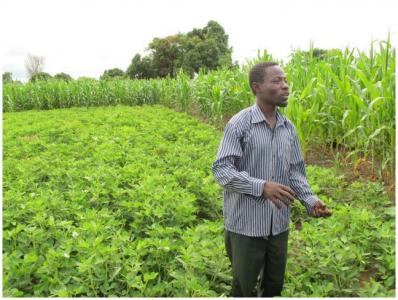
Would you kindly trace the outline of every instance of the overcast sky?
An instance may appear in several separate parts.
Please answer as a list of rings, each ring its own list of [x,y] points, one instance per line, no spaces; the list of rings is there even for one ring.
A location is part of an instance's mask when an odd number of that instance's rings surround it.
[[[180,32],[185,33],[195,28],[203,28],[210,19],[219,22],[229,36],[229,42],[233,49],[233,59],[243,63],[248,59],[256,57],[257,49],[267,49],[271,54],[280,59],[286,59],[293,49],[308,50],[311,39],[318,48],[331,48],[358,47],[364,50],[368,49],[372,38],[381,40],[386,39],[390,27],[393,44],[397,39],[397,6],[394,0],[374,0],[370,1],[342,0],[325,1],[319,0],[264,0],[260,1],[250,0],[229,1],[205,0],[148,0],[144,1],[100,0],[33,0],[2,0],[0,5],[1,39],[1,62],[2,72],[12,72],[14,78],[23,79],[27,77],[24,66],[24,61],[28,53],[45,57],[45,71],[53,75],[60,72],[65,72],[76,78],[80,76],[99,77],[105,69],[117,67],[125,70],[136,53],[143,54],[149,42],[155,37],[163,37]]]

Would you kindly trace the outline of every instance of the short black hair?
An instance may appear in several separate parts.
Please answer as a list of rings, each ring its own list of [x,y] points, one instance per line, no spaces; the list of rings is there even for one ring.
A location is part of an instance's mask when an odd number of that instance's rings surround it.
[[[259,63],[253,66],[250,71],[249,74],[249,83],[253,93],[255,94],[255,92],[252,86],[253,83],[255,82],[260,83],[264,82],[265,75],[266,71],[267,68],[273,66],[278,66],[278,63],[271,61],[269,62],[265,62]]]

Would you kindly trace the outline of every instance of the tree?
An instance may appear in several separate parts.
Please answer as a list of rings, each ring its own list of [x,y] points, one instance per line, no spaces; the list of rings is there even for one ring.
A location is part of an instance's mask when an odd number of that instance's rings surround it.
[[[313,51],[313,56],[314,58],[318,58],[323,59],[326,55],[328,51],[328,50],[318,48],[314,48]]]
[[[115,68],[111,69],[105,70],[103,74],[100,78],[100,80],[118,79],[119,79],[125,78],[125,74],[124,71],[118,68]]]
[[[28,54],[27,58],[25,60],[25,66],[30,79],[34,74],[35,74],[43,71],[44,67],[44,63],[45,59],[44,57],[36,56],[37,55]]]
[[[207,25],[204,29],[206,38],[208,40],[214,41],[214,46],[217,50],[216,55],[213,59],[213,62],[217,67],[222,66],[228,66],[228,67],[232,65],[232,47],[228,47],[228,35],[226,35],[224,30],[222,26],[215,21],[209,21]]]
[[[181,58],[182,60],[180,64],[185,71],[191,74],[198,73],[200,68],[203,68],[209,70],[215,69],[222,66],[232,67],[232,48],[228,46],[228,36],[221,25],[214,21],[209,21],[206,27],[202,29],[194,29],[187,34],[187,38],[183,42],[184,54]]]
[[[140,54],[136,54],[132,60],[130,65],[129,66],[126,71],[126,75],[132,79],[148,79],[154,77],[154,74],[152,64],[152,58],[148,56],[146,57],[141,58]]]
[[[152,50],[152,63],[154,74],[159,77],[165,77],[168,75],[173,76],[176,72],[178,67],[180,67],[176,63],[178,58],[182,56],[183,50],[181,43],[184,38],[182,34],[178,34],[162,38],[154,38],[152,42],[149,45],[148,50]]]
[[[72,81],[73,79],[70,75],[62,72],[60,73],[55,74],[53,78],[58,80],[62,80],[68,82],[68,81]]]
[[[35,73],[30,77],[29,82],[31,82],[46,81],[52,78],[50,74],[45,72],[38,72],[36,73]]]
[[[139,54],[135,56],[126,72],[131,78],[149,78],[156,77],[175,76],[180,68],[192,76],[202,68],[209,70],[215,69],[222,66],[232,67],[232,48],[228,46],[228,36],[221,25],[214,21],[209,21],[207,25],[201,29],[194,28],[192,31],[185,34],[180,33],[162,38],[154,38],[147,48],[151,53],[147,56],[142,58]]]
[[[12,83],[13,81],[12,77],[12,73],[10,72],[6,72],[2,74],[2,78],[3,84],[8,83]]]

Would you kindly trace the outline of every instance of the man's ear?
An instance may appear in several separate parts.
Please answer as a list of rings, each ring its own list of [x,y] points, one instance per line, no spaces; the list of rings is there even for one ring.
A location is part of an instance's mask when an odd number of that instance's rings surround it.
[[[252,88],[254,91],[256,95],[257,93],[257,91],[259,87],[259,84],[257,82],[253,82],[252,84]]]

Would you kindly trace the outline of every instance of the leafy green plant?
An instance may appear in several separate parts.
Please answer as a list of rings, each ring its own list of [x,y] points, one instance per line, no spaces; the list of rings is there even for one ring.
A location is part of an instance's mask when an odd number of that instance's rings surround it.
[[[3,114],[3,293],[6,297],[213,297],[229,295],[231,280],[230,265],[223,246],[222,190],[214,181],[210,167],[215,157],[222,132],[193,118],[186,113],[179,113],[157,105],[119,106],[108,107],[73,108],[43,111],[23,111]],[[293,207],[287,271],[283,295],[287,297],[310,296],[393,296],[395,281],[394,207],[390,205],[380,183],[355,182],[348,184],[331,169],[309,166],[307,170],[310,183],[314,190],[334,212],[329,219],[316,219],[308,217],[303,206],[296,201]],[[371,271],[371,278],[365,282],[360,280],[362,274]]]

